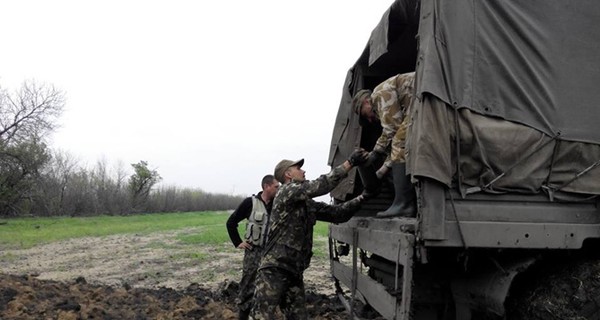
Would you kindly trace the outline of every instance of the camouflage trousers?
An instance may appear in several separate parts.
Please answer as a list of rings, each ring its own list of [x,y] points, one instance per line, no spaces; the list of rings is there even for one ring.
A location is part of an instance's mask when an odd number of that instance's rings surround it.
[[[250,311],[252,307],[252,303],[255,289],[255,282],[258,268],[262,254],[262,247],[254,246],[252,250],[245,250],[243,262],[243,271],[240,283],[240,289],[237,302],[240,311]]]
[[[259,270],[257,276],[256,289],[254,299],[255,299],[251,318],[257,320],[265,320],[278,319],[276,311],[278,305],[286,320],[298,319],[308,319],[306,304],[304,284],[302,275],[296,275],[279,268],[273,267]]]
[[[391,145],[391,152],[385,164],[398,163],[405,163],[407,154],[406,145],[406,140],[407,132],[409,124],[409,117],[405,116],[398,128],[396,132],[392,138]]]

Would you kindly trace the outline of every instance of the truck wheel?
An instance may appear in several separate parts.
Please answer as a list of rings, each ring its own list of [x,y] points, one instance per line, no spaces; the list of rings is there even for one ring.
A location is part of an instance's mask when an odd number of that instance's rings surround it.
[[[530,319],[534,320],[565,319],[600,319],[600,258],[586,258],[560,257],[562,258],[544,261],[520,275],[515,279],[505,303],[506,309],[506,319]]]

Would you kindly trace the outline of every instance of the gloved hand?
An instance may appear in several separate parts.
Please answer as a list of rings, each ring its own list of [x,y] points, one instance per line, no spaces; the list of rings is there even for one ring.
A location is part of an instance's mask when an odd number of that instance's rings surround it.
[[[367,166],[371,166],[382,161],[386,156],[386,154],[380,151],[374,150],[368,153],[368,157],[366,163],[363,165]]]
[[[364,196],[361,194],[352,199],[345,202],[342,205],[345,209],[348,215],[347,219],[345,219],[346,221],[359,209],[360,209],[361,205],[365,200]]]
[[[362,148],[358,148],[353,151],[350,155],[347,160],[353,167],[363,165],[367,160],[368,155],[369,153],[363,149]]]
[[[339,209],[336,214],[331,215],[329,219],[325,219],[321,218],[320,220],[335,223],[342,223],[346,222],[351,219],[354,215],[361,207],[363,200],[364,202],[364,198],[362,195],[358,195],[358,196],[341,204]]]

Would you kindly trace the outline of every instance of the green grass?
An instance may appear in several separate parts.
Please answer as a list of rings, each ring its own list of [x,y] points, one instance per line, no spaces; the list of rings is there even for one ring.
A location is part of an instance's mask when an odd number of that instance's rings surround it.
[[[216,245],[226,243],[230,241],[225,225],[226,218],[225,221],[221,224],[206,225],[201,227],[200,231],[196,233],[192,234],[178,236],[178,240],[184,243],[189,244],[207,244]]]
[[[74,238],[89,237],[98,237],[121,234],[147,234],[151,233],[178,230],[189,228],[200,228],[200,231],[178,236],[178,240],[188,244],[208,244],[212,245],[230,243],[229,237],[225,225],[229,215],[217,212],[192,212],[188,213],[147,214],[128,216],[65,217],[0,219],[0,248],[29,248],[36,245]],[[317,222],[314,231],[314,238],[327,237],[328,233],[328,224],[323,222]],[[240,223],[238,230],[242,236],[245,229],[245,223]]]
[[[328,229],[329,223],[318,221],[317,222],[314,228],[314,236],[315,238],[320,236],[328,238]]]
[[[40,244],[81,237],[97,237],[120,234],[144,234],[183,229],[193,227],[206,227],[210,229],[221,229],[226,236],[225,223],[229,215],[216,212],[192,212],[189,213],[147,214],[128,216],[66,217],[32,218],[0,219],[0,247],[13,247],[28,248]]]

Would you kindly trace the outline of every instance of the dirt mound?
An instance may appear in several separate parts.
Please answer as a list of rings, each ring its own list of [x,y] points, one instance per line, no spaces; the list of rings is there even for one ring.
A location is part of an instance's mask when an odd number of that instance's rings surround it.
[[[507,319],[524,320],[600,319],[600,258],[561,257],[544,261],[520,276],[512,289],[513,293],[506,300],[507,313]]]
[[[212,291],[195,283],[182,290],[167,288],[149,289],[88,284],[82,276],[69,283],[50,280],[41,280],[29,275],[20,276],[0,274],[0,319],[59,319],[63,320],[78,319],[237,319],[237,309],[234,301],[239,287],[236,282],[227,282],[220,285],[218,290]],[[308,311],[311,319],[346,319],[348,315],[344,312],[343,307],[335,297],[316,294],[312,292],[307,292]]]
[[[71,239],[37,246],[26,249],[4,248],[0,246],[0,319],[237,319],[237,307],[235,303],[242,266],[243,252],[226,243],[219,245],[204,245],[190,244],[180,241],[178,237],[202,232],[196,228],[170,232]],[[305,284],[307,292],[307,308],[311,319],[347,319],[348,315],[334,293],[334,286],[330,276],[327,256],[316,257],[305,273]],[[324,252],[328,250],[326,241],[316,242],[315,248]]]

